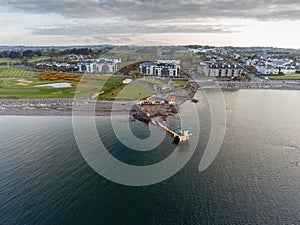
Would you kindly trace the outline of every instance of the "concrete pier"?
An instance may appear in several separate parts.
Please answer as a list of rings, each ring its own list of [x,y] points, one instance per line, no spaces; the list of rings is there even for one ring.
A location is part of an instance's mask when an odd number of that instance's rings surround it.
[[[188,141],[190,136],[191,136],[190,132],[187,130],[182,130],[182,135],[179,134],[169,128],[165,126],[159,122],[155,121],[157,122],[153,122],[155,123],[162,128],[172,135],[175,138],[173,139],[177,139],[181,142],[186,141]]]

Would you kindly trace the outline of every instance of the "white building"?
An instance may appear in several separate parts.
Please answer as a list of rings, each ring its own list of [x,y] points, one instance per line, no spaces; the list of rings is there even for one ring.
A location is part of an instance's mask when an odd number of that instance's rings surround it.
[[[275,58],[277,59],[270,59],[270,62],[266,62],[268,63],[265,65],[274,67],[278,68],[282,68],[290,66],[292,64],[293,64],[294,61],[290,59],[279,59]]]
[[[199,75],[203,76],[207,76],[208,70],[208,65],[204,63],[200,62],[200,63],[197,68],[197,71]]]
[[[83,56],[82,55],[70,54],[69,56],[68,54],[67,60],[74,61],[79,61],[83,59]]]
[[[283,67],[279,69],[279,73],[280,72],[286,75],[295,74],[296,72],[296,67],[290,66],[285,66],[287,67]]]
[[[88,73],[104,73],[102,72],[108,73],[112,73],[117,71],[118,67],[117,68],[118,63],[121,63],[121,59],[112,59],[104,58],[101,58],[97,59],[91,59],[78,63],[78,68],[79,72]]]
[[[217,77],[237,77],[242,75],[243,69],[242,67],[236,64],[218,63],[209,65],[201,63],[200,64],[197,69],[200,75],[210,76]]]
[[[179,77],[180,75],[180,66],[174,64],[162,63],[145,62],[140,65],[140,73],[144,75],[152,76],[165,77]]]
[[[145,62],[141,64],[140,65],[140,73],[143,75],[153,76],[164,77],[179,77],[180,75],[180,69],[181,69],[180,65],[181,61],[173,58],[167,57],[160,57],[155,61],[157,62]]]
[[[269,75],[269,74],[273,75],[277,75],[279,74],[279,70],[278,68],[263,66],[256,66],[256,70],[260,73],[264,75]]]

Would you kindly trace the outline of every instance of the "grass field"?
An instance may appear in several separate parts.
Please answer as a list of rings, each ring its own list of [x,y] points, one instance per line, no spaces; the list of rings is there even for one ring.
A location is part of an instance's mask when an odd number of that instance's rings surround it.
[[[87,98],[98,92],[105,91],[106,94],[100,95],[100,99],[110,100],[119,99],[127,100],[132,99],[142,99],[152,95],[152,92],[146,90],[142,85],[134,83],[133,84],[125,85],[121,82],[125,79],[122,77],[110,77],[109,79],[106,77],[98,77],[90,79],[83,78],[85,82],[67,81],[62,80],[52,81],[41,81],[35,76],[31,76],[20,69],[16,74],[10,72],[10,76],[4,77],[0,77],[0,98],[73,98],[74,96],[77,98]],[[36,87],[37,85],[53,83],[58,83],[60,82],[67,82],[72,84],[72,87],[66,88],[40,87]]]
[[[149,85],[162,85],[163,83],[160,79],[154,78],[138,78],[137,80],[140,82],[145,83]]]
[[[20,59],[16,59],[4,58],[0,58],[0,64],[14,64],[22,62],[21,61]]]
[[[2,65],[0,68],[0,98],[73,98],[74,96],[77,98],[87,98],[99,92],[104,91],[104,93],[98,97],[100,99],[111,100],[120,99],[125,100],[140,99],[144,99],[154,94],[150,91],[149,91],[142,85],[138,83],[132,83],[128,85],[123,84],[124,77],[116,77],[114,76],[109,78],[104,76],[102,77],[82,77],[83,82],[59,80],[52,81],[46,80],[43,81],[39,80],[39,73],[19,68]],[[59,83],[61,82],[67,82],[72,84],[72,87],[64,88],[42,87],[36,87],[37,85],[53,83]],[[153,84],[160,84],[161,81],[153,79],[147,80],[147,82]]]
[[[145,83],[149,85],[157,85],[161,86],[165,83],[163,81],[157,78],[138,78],[137,80],[140,82]],[[172,80],[172,83],[175,88],[184,87],[186,85],[187,81],[185,80]]]
[[[122,83],[124,79],[123,77],[112,77],[114,76],[111,77],[106,81],[104,87],[103,85],[102,91],[109,92],[110,92],[115,88],[120,87],[124,84]]]
[[[22,60],[20,59],[3,58],[2,58],[0,58],[0,64],[18,64],[22,62]],[[47,60],[51,58],[47,56],[42,56],[40,57],[33,57],[32,59],[28,59],[29,64],[30,63],[37,62],[43,60]]]
[[[186,85],[187,81],[185,80],[172,80],[172,82],[173,82],[175,87],[177,88],[184,87]]]
[[[40,81],[34,78],[32,79],[26,79],[29,84],[22,84],[19,79],[6,78],[2,78],[0,81],[0,98],[73,98],[76,92],[76,98],[87,98],[91,96],[95,93],[100,91],[100,87],[104,84],[105,81],[98,81],[90,80],[85,83],[80,83],[80,85],[76,82],[67,82],[72,84],[72,87],[66,88],[41,87],[34,87],[37,85],[53,83],[66,82],[64,81]],[[29,83],[31,81],[32,83]]]
[[[33,57],[33,58],[28,60],[29,63],[38,62],[38,61],[47,60],[51,59],[51,57],[47,56],[42,56],[40,57]]]
[[[105,87],[106,81],[94,80],[89,80],[85,83],[74,84],[74,91],[76,91],[76,93],[75,97],[78,98],[86,98],[90,97],[97,92],[98,92],[102,91],[101,87]]]
[[[58,88],[60,89],[49,87],[34,87],[34,86],[42,84],[50,83],[52,82],[45,82],[47,81],[42,82],[35,78],[27,79],[28,83],[29,84],[23,84],[18,80],[20,79],[8,78],[1,78],[0,81],[0,98],[68,98],[73,97],[73,96],[72,92],[74,92],[76,88],[75,86],[70,88]]]
[[[38,74],[36,73],[38,72],[30,71],[13,67],[1,66],[0,67],[0,78],[25,78],[32,77]]]
[[[107,93],[100,95],[99,98],[101,100],[129,100],[140,99],[144,99],[152,95],[153,95],[153,93],[144,88],[141,84],[137,83],[131,83],[131,84],[119,86],[115,88],[114,88]]]
[[[293,75],[277,76],[265,76],[263,77],[268,77],[269,79],[278,80],[300,80],[300,74],[295,74]]]

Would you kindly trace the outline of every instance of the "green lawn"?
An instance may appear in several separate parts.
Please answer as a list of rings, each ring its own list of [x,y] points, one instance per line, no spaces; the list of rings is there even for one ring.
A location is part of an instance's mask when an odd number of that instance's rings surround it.
[[[113,89],[115,88],[123,85],[123,83],[122,83],[124,79],[123,77],[113,77],[115,76],[110,77],[107,81],[105,81],[104,87],[103,85],[102,91],[109,92],[110,92],[112,88]]]
[[[145,83],[149,85],[157,85],[162,86],[164,83],[161,79],[157,78],[139,78],[135,79],[138,80],[140,82]],[[173,84],[173,85],[175,88],[184,87],[186,85],[187,81],[188,80],[171,80]]]
[[[268,77],[269,79],[280,80],[300,80],[300,74],[295,74],[293,75],[277,76],[265,76],[263,77]]]
[[[55,83],[53,82],[39,81],[39,80],[35,78],[29,79],[25,79],[33,82],[26,85],[20,85],[20,83],[18,79],[8,78],[1,78],[0,81],[0,98],[68,98],[73,97],[74,94],[72,94],[76,89],[76,87],[64,88],[41,87],[34,87],[34,86],[42,84],[51,83]]]
[[[20,59],[16,59],[6,58],[0,58],[0,64],[14,64],[22,62],[21,61]]]
[[[94,94],[98,92],[99,93],[102,91],[101,87],[105,85],[105,81],[93,80],[89,80],[85,83],[74,84],[74,88],[76,92],[75,98],[86,98],[90,97]]]
[[[185,80],[173,80],[171,81],[175,84],[173,85],[178,88],[183,87],[186,85],[187,81]]]
[[[79,83],[74,81],[66,81],[62,80],[54,81],[41,81],[37,78],[33,77],[30,78],[26,77],[22,77],[18,78],[0,78],[0,98],[73,98],[74,96],[77,98],[87,98],[91,96],[97,92],[105,91],[106,93],[100,96],[100,99],[112,100],[117,99],[143,99],[153,94],[146,90],[142,85],[133,83],[134,84],[125,85],[121,82],[125,79],[121,77],[110,77],[107,81],[103,80],[87,80],[83,83]],[[72,87],[68,88],[37,87],[34,87],[37,85],[53,83],[58,83],[60,82],[67,82],[72,84]],[[22,86],[22,79],[25,79]],[[120,92],[119,96],[116,95]]]
[[[143,99],[154,94],[147,90],[141,85],[137,83],[133,83],[125,86],[122,81],[126,78],[120,77],[111,77],[107,79],[107,77],[90,77],[90,79],[83,77],[82,79],[86,82],[67,81],[63,80],[51,81],[40,81],[38,78],[38,72],[30,71],[18,68],[1,65],[0,68],[0,98],[73,98],[74,96],[78,98],[87,98],[98,92],[104,91],[104,94],[100,96],[100,99],[112,100],[117,99],[122,99],[126,100],[131,99]],[[34,87],[41,84],[55,83],[59,83],[61,82],[67,82],[72,84],[72,87],[68,88],[38,87]],[[155,83],[155,80],[151,81]]]
[[[37,72],[25,70],[23,69],[13,67],[1,66],[0,67],[0,78],[25,78],[32,77],[38,74]]]
[[[26,81],[33,81],[25,85],[21,85],[20,79],[25,79],[25,78],[0,78],[0,98],[73,98],[74,96],[77,98],[87,98],[91,96],[97,92],[100,92],[101,86],[105,86],[104,81],[93,80],[89,80],[85,83],[80,83],[73,81],[66,81],[62,80],[54,81],[41,81],[36,78],[27,78],[26,77]],[[39,87],[34,87],[37,85],[53,83],[59,83],[61,82],[67,82],[72,84],[72,87],[68,88]],[[109,87],[112,84],[108,84]]]
[[[5,58],[0,58],[0,64],[19,64],[23,61],[21,59],[17,59]],[[43,56],[39,57],[34,57],[31,59],[26,60],[30,63],[36,62],[44,60],[48,60],[52,57],[46,56]]]
[[[140,99],[144,99],[152,95],[153,95],[153,93],[144,88],[141,84],[137,83],[131,83],[131,84],[119,86],[113,89],[107,93],[100,95],[99,98],[101,100],[129,100]]]
[[[138,81],[144,83],[148,84],[149,85],[163,85],[163,83],[160,79],[156,78],[137,78]]]
[[[44,60],[48,60],[52,58],[48,56],[42,56],[40,57],[33,57],[32,59],[28,59],[28,62],[31,63],[40,61]]]

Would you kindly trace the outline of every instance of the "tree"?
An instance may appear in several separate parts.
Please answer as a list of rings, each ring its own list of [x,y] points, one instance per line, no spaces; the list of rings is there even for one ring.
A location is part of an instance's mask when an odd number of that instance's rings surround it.
[[[3,58],[7,58],[8,56],[8,52],[6,51],[2,51],[4,52],[0,52],[0,57]]]
[[[35,55],[39,57],[43,56],[43,51],[41,50],[36,50],[34,53]]]
[[[22,58],[21,64],[26,65],[28,65],[28,61],[25,57],[23,60]]]
[[[30,58],[30,59],[35,55],[33,51],[31,50],[26,50],[22,52],[23,57]]]
[[[10,53],[9,51],[8,57],[12,59],[14,59],[21,58],[22,54],[20,52],[12,51]]]

